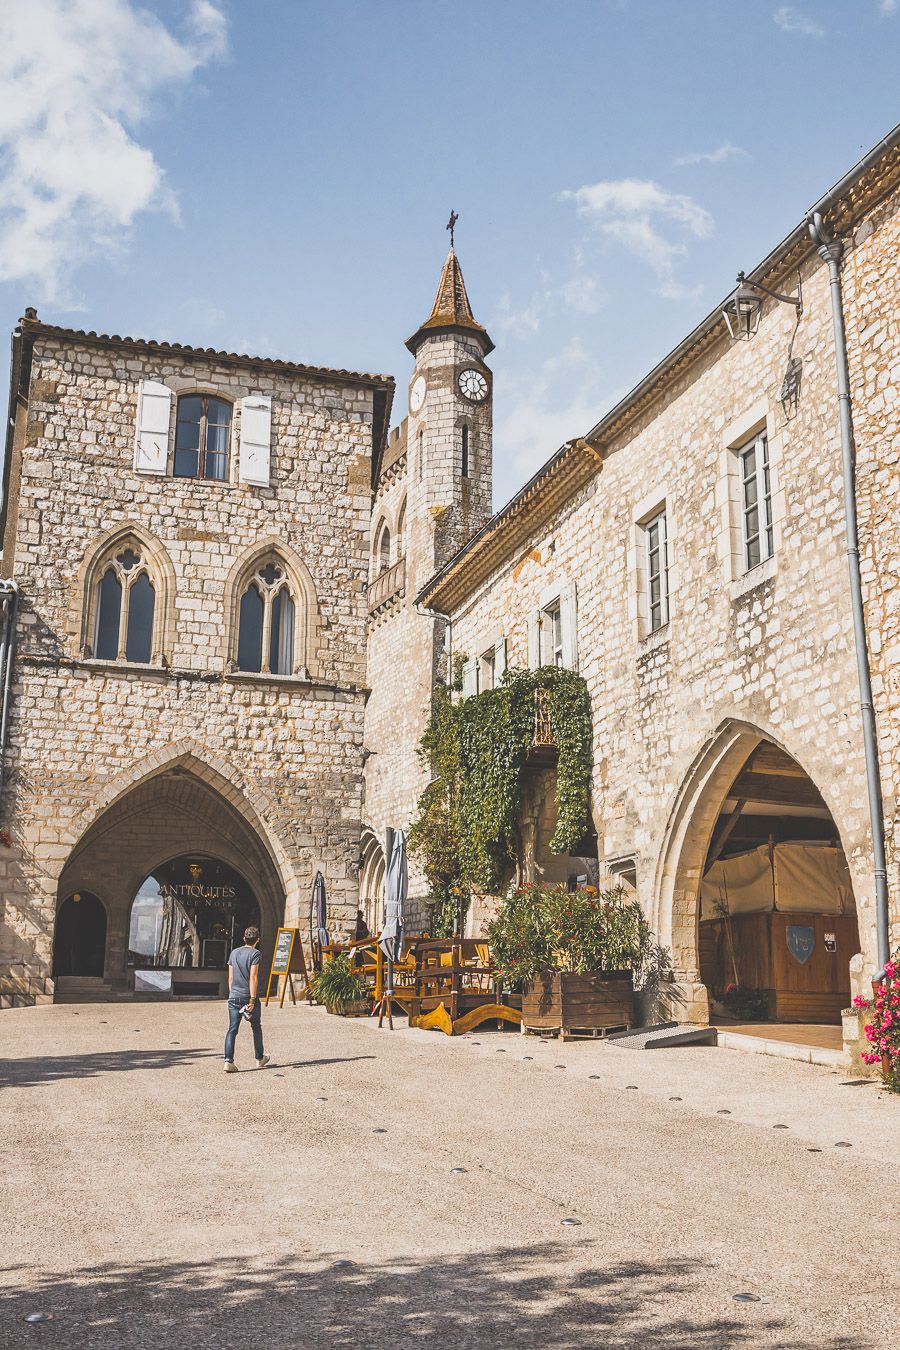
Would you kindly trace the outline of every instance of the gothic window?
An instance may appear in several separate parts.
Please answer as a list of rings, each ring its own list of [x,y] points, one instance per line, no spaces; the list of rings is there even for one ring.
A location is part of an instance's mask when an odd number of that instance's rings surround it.
[[[397,555],[398,559],[405,556],[406,550],[405,538],[406,520],[406,501],[404,498],[397,520],[396,545]]]
[[[100,564],[94,573],[98,577],[94,590],[92,639],[87,648],[88,654],[102,660],[148,663],[152,660],[156,591],[144,550],[138,541],[128,541],[124,545],[120,543]]]
[[[232,409],[228,402],[210,395],[192,394],[179,397],[177,408],[174,475],[182,477],[201,477],[209,480],[228,481],[228,462]]]
[[[296,601],[286,569],[281,559],[274,555],[262,560],[248,578],[239,600],[238,619],[237,668],[243,672],[293,675],[296,667],[295,636]]]
[[[464,479],[469,477],[469,427],[465,422],[461,428],[461,475]]]
[[[373,561],[373,570],[376,577],[380,575],[388,569],[391,563],[391,535],[388,523],[384,520],[376,530],[374,538]]]

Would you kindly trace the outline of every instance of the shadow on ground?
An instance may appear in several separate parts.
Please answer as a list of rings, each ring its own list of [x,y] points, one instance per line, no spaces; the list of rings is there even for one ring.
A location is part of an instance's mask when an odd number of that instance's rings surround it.
[[[180,1350],[249,1350],[264,1345],[269,1350],[395,1349],[412,1345],[427,1350],[506,1350],[532,1347],[547,1350],[639,1349],[723,1350],[760,1345],[785,1350],[863,1350],[875,1342],[791,1328],[763,1302],[736,1304],[713,1266],[678,1260],[594,1265],[591,1244],[576,1240],[450,1256],[436,1261],[405,1259],[341,1264],[334,1254],[308,1264],[284,1261],[269,1265],[251,1257],[201,1262],[165,1262],[128,1266],[111,1264],[59,1274],[7,1271],[6,1284],[21,1279],[27,1290],[0,1291],[0,1346],[90,1347],[94,1350],[129,1350],[133,1347],[179,1346]],[[35,1311],[50,1313],[54,1320],[37,1326],[24,1325],[20,1318]]]
[[[204,1047],[173,1050],[128,1050],[27,1058],[0,1061],[0,1087],[30,1087],[67,1079],[96,1077],[108,1073],[166,1069],[183,1066],[201,1059],[221,1058],[221,1051]],[[269,1067],[273,1070],[299,1069],[377,1059],[374,1054],[344,1057],[311,1059],[281,1064],[273,1061]],[[252,1060],[247,1067],[252,1069]]]

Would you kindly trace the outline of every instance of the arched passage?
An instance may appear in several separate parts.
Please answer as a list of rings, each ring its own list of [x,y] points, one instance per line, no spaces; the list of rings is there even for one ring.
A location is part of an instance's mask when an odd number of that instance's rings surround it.
[[[107,915],[104,905],[96,895],[87,891],[75,891],[64,899],[58,909],[54,938],[53,977],[104,977],[107,934]]]
[[[384,894],[385,862],[383,849],[375,833],[370,828],[364,828],[361,838],[361,863],[359,893],[359,904],[370,932],[380,932],[383,914],[382,909]]]
[[[672,812],[657,875],[657,930],[672,952],[683,1019],[694,1021],[708,1018],[837,1024],[850,999],[849,963],[860,947],[854,893],[837,823],[819,789],[796,757],[771,737],[745,724],[727,724],[694,761]]]
[[[105,979],[116,988],[164,988],[183,993],[221,992],[226,984],[224,943],[228,944],[248,905],[258,910],[264,964],[268,959],[277,926],[284,921],[285,890],[271,844],[235,791],[209,781],[201,764],[176,760],[118,794],[83,834],[67,860],[59,881],[60,896],[86,890],[102,898],[109,916]],[[188,962],[186,939],[167,967],[174,972],[170,981],[157,977],[156,985],[135,973],[148,963],[135,957],[129,946],[133,902],[151,878],[190,904],[181,906],[184,932],[195,935]],[[208,923],[195,912],[198,905],[210,910]],[[191,887],[199,888],[196,903]],[[233,899],[234,917],[227,910]]]

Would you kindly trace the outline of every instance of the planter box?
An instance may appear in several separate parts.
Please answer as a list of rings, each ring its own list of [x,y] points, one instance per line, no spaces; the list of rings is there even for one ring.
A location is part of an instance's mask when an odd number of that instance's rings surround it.
[[[346,1003],[341,1009],[331,1008],[327,1010],[331,1015],[346,1016],[366,1016],[370,1013],[372,1006],[371,1000],[364,998]]]
[[[625,971],[576,974],[565,972],[544,971],[524,990],[522,1007],[523,1031],[559,1032],[560,1039],[565,1040],[577,1034],[597,1035],[609,1030],[631,1027],[634,1019],[634,996],[632,971]]]

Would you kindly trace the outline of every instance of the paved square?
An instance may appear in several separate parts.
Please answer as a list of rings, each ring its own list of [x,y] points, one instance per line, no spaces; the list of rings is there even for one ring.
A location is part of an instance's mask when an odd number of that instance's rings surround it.
[[[225,1076],[220,1057],[226,1019],[222,1005],[184,1003],[59,1006],[9,1011],[0,1016],[0,1112],[5,1156],[0,1347],[252,1347],[407,1347],[684,1347],[770,1346],[854,1350],[885,1343],[899,1301],[894,1200],[900,1144],[900,1100],[826,1069],[710,1048],[637,1053],[602,1045],[564,1045],[485,1030],[460,1040],[400,1028],[393,1033],[306,1007],[263,1012],[271,1068]],[[252,1042],[242,1033],[237,1058],[242,1069],[252,1065]],[[54,1320],[29,1326],[20,1319],[36,1311]]]

